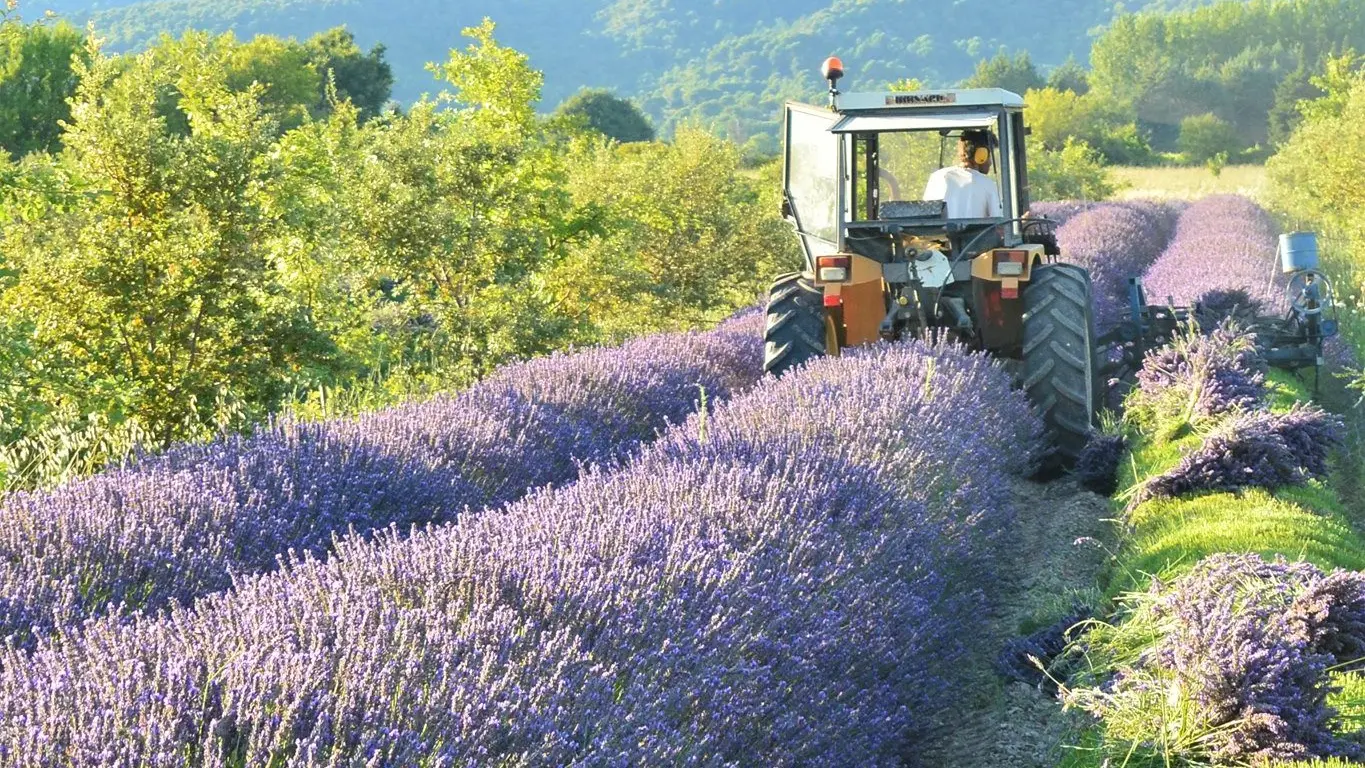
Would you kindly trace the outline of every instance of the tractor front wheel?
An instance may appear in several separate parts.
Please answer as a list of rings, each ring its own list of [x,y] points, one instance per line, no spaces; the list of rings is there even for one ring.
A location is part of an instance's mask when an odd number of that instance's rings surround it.
[[[829,351],[828,323],[823,302],[823,292],[810,280],[798,272],[779,277],[770,288],[766,313],[764,373],[779,375]]]
[[[1037,268],[1024,291],[1023,344],[1023,386],[1043,416],[1053,448],[1045,469],[1071,468],[1089,440],[1099,404],[1096,382],[1096,337],[1091,299],[1091,279],[1085,270],[1074,265],[1052,264]]]

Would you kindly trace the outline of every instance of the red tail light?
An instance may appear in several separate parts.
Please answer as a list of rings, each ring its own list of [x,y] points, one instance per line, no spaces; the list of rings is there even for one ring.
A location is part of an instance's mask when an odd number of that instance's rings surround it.
[[[846,255],[838,255],[834,256],[822,256],[816,258],[817,279],[822,282],[844,282],[848,280],[851,263],[851,258]]]

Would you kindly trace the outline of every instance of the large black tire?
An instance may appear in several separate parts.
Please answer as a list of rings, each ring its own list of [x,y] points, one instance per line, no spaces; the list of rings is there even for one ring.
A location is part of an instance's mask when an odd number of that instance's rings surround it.
[[[1053,450],[1043,469],[1071,468],[1089,440],[1100,403],[1097,381],[1096,337],[1091,298],[1091,279],[1083,268],[1066,264],[1050,264],[1035,269],[1031,281],[1024,289],[1023,344],[1023,386],[1044,418]]]
[[[766,317],[765,336],[764,373],[780,375],[816,357],[826,354],[826,314],[823,304],[823,292],[799,272],[779,277],[773,284],[769,293]]]

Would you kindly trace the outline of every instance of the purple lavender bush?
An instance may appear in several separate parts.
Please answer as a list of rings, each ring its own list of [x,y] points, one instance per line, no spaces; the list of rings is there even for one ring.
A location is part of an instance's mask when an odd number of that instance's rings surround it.
[[[1301,405],[1284,414],[1257,411],[1231,417],[1217,427],[1205,438],[1201,447],[1185,456],[1174,468],[1147,481],[1137,501],[1158,497],[1175,497],[1196,492],[1227,492],[1253,488],[1275,489],[1282,486],[1301,485],[1311,479],[1326,477],[1330,452],[1342,442],[1344,429],[1339,419],[1312,405]]]
[[[1251,296],[1247,290],[1242,288],[1233,289],[1216,289],[1205,292],[1198,297],[1195,307],[1194,318],[1200,329],[1214,329],[1226,323],[1234,323],[1243,327],[1251,325],[1262,312],[1261,302]]]
[[[1074,216],[1056,232],[1065,261],[1085,267],[1091,275],[1097,328],[1102,333],[1127,317],[1129,302],[1129,279],[1141,275],[1160,254],[1166,242],[1162,234],[1169,235],[1169,214],[1157,204],[1124,203],[1098,205]]]
[[[1214,290],[1242,290],[1267,310],[1277,314],[1287,309],[1283,294],[1285,284],[1276,264],[1277,227],[1264,209],[1242,196],[1225,195],[1206,198],[1189,206],[1181,216],[1170,244],[1147,272],[1144,281],[1150,303],[1171,303],[1178,306],[1191,305],[1204,293]]]
[[[995,672],[1008,682],[1021,682],[1055,695],[1058,691],[1058,685],[1052,674],[1052,665],[1063,656],[1081,632],[1078,625],[1093,617],[1093,611],[1084,606],[1076,605],[1066,615],[1050,624],[1031,633],[1010,639],[999,652],[995,661]]]
[[[276,425],[250,437],[231,437],[207,444],[182,446],[129,468],[78,481],[49,492],[14,494],[0,506],[0,636],[28,646],[36,635],[71,626],[121,603],[126,609],[156,610],[230,587],[233,575],[272,570],[282,555],[326,553],[335,536],[451,520],[466,510],[511,502],[531,488],[571,481],[585,464],[621,461],[664,426],[689,416],[702,396],[721,401],[759,379],[762,341],[735,333],[648,336],[619,348],[590,350],[512,365],[463,393],[348,419],[305,425]]]
[[[91,767],[133,764],[260,765],[449,765],[511,763],[606,765],[732,764],[901,765],[928,719],[955,695],[950,680],[961,665],[963,639],[979,634],[987,612],[980,581],[950,577],[975,530],[1007,528],[1014,519],[1005,496],[957,492],[957,485],[1005,486],[1011,471],[1028,466],[1041,427],[1005,373],[978,355],[906,344],[820,362],[678,425],[621,469],[591,471],[576,484],[539,491],[499,512],[470,516],[411,535],[347,539],[326,561],[302,556],[280,572],[241,577],[235,589],[158,616],[97,618],[64,638],[40,641],[33,652],[0,651],[0,760],[19,768],[61,761]],[[943,439],[925,433],[961,422],[978,426]],[[865,410],[879,415],[846,427],[837,422]]]
[[[1111,701],[1122,701],[1125,693],[1167,688],[1194,703],[1193,716],[1204,735],[1199,748],[1215,761],[1236,765],[1327,757],[1365,758],[1358,740],[1337,736],[1328,725],[1336,713],[1326,704],[1331,685],[1327,673],[1334,665],[1356,659],[1338,654],[1357,652],[1365,641],[1362,619],[1365,602],[1365,574],[1338,571],[1328,575],[1308,563],[1290,563],[1279,557],[1269,563],[1257,555],[1229,555],[1207,557],[1154,602],[1150,619],[1160,630],[1159,640],[1113,680]]]
[[[1034,470],[1042,437],[1041,424],[1023,394],[1012,389],[990,358],[951,347],[927,348],[914,345],[878,345],[849,351],[841,358],[819,358],[808,365],[804,375],[792,381],[764,379],[749,396],[728,405],[722,417],[695,415],[684,430],[675,431],[650,448],[678,455],[732,456],[768,450],[788,454],[836,456],[854,465],[879,467],[901,493],[943,514],[942,525],[967,529],[987,537],[1007,528],[1012,521],[984,516],[980,510],[1005,509],[1009,491],[1000,474],[1026,475]],[[980,419],[980,413],[1001,410],[1011,414],[1007,419]],[[972,540],[973,552],[987,551]],[[893,449],[888,446],[912,446],[915,450]],[[802,414],[795,428],[793,414]]]
[[[1189,328],[1166,346],[1148,353],[1137,376],[1137,386],[1126,402],[1130,410],[1138,420],[1188,422],[1256,408],[1264,403],[1267,393],[1265,381],[1268,368],[1256,345],[1256,338],[1230,322],[1226,322],[1204,334]]]
[[[1047,218],[1056,223],[1059,227],[1065,224],[1073,217],[1095,207],[1097,203],[1071,200],[1073,201],[1066,201],[1031,202],[1030,211],[1034,216]]]

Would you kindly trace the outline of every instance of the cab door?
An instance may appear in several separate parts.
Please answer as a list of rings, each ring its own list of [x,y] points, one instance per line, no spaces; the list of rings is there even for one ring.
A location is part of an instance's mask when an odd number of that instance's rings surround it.
[[[784,214],[795,225],[810,266],[817,256],[837,254],[841,223],[841,189],[840,136],[830,131],[841,115],[829,110],[803,104],[789,103],[786,108],[784,137],[785,157],[783,182],[786,199]]]

